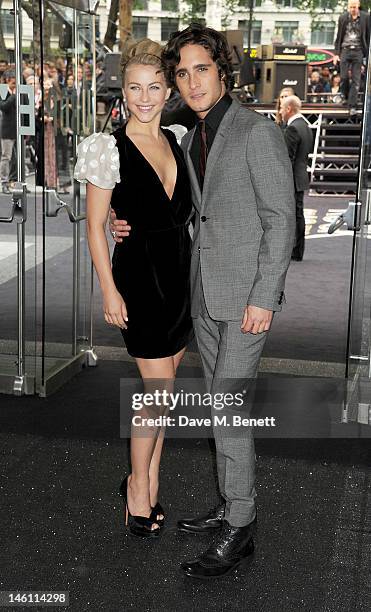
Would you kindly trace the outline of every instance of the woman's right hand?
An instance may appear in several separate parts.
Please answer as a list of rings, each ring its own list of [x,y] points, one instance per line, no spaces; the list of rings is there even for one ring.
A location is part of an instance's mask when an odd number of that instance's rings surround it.
[[[104,293],[103,298],[103,307],[104,315],[105,319],[108,324],[115,325],[123,329],[127,329],[127,325],[128,319],[126,305],[121,295],[116,288],[114,288]]]

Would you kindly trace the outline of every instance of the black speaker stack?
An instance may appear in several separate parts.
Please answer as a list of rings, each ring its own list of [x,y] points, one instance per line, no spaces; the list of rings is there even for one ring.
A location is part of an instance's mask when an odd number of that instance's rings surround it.
[[[285,87],[292,87],[296,94],[302,101],[306,101],[307,85],[307,71],[306,48],[304,45],[295,45],[279,43],[275,43],[268,45],[260,45],[257,49],[257,56],[255,62],[255,76],[256,80],[255,95],[261,103],[273,103],[277,98],[281,89]]]
[[[104,63],[105,85],[109,92],[117,95],[121,95],[122,83],[121,70],[120,66],[121,58],[121,53],[107,53],[104,59]]]

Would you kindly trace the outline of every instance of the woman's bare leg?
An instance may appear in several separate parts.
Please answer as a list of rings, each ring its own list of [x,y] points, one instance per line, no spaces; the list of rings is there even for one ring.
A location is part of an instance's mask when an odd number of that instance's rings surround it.
[[[134,515],[149,516],[151,512],[150,485],[150,466],[156,443],[161,427],[155,427],[153,428],[141,428],[142,433],[138,435],[132,435],[131,442],[131,456],[132,472],[129,479],[128,496],[129,512]],[[146,384],[146,379],[162,379],[165,381],[173,381],[175,375],[173,357],[169,357],[158,359],[148,359],[136,358],[136,362],[145,386],[147,392],[150,390]],[[143,416],[158,416],[163,412],[163,408],[154,406],[152,412],[150,407],[143,409]],[[158,482],[158,466],[157,468],[157,484]],[[155,524],[152,528],[158,528]],[[164,387],[161,381],[160,386]]]
[[[161,458],[163,444],[165,433],[165,427],[162,427],[157,438],[150,465],[149,475],[150,477],[150,496],[151,506],[154,507],[158,500],[159,478],[159,470]],[[177,369],[186,350],[186,346],[182,350],[172,357],[174,370],[174,377],[175,377]],[[158,515],[157,518],[162,519],[163,515]]]

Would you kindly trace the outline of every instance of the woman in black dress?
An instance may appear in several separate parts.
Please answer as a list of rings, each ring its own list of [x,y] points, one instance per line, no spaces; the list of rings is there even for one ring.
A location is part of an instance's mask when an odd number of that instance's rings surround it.
[[[181,150],[173,133],[160,127],[161,112],[170,94],[161,65],[159,45],[150,41],[151,46],[143,51],[143,43],[133,47],[123,70],[123,87],[130,115],[126,125],[110,135],[94,134],[79,144],[75,178],[80,181],[87,181],[87,221],[89,248],[103,293],[105,318],[108,323],[120,327],[128,351],[135,359],[143,380],[156,379],[172,381],[192,333],[190,310],[189,277],[191,242],[188,228],[192,207],[188,174]],[[132,472],[123,482],[120,490],[125,503],[127,521],[132,533],[146,537],[158,535],[164,519],[163,510],[158,502],[159,468],[165,428],[158,428],[149,436],[132,436],[131,445]],[[110,204],[118,218],[125,218],[133,228],[127,240],[115,245],[111,268],[105,228]]]

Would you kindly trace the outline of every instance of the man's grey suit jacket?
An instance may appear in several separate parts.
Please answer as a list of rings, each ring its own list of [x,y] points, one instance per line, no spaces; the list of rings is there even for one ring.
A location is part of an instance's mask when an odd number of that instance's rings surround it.
[[[201,277],[208,312],[216,321],[241,320],[246,303],[275,311],[281,310],[286,273],[290,261],[295,235],[295,204],[292,168],[281,131],[275,123],[254,111],[244,108],[234,100],[221,121],[208,157],[203,189],[201,193],[190,155],[190,151],[195,128],[183,136],[182,145],[190,176],[194,205],[197,211],[194,230],[191,269],[192,317],[197,317],[199,312]]]

